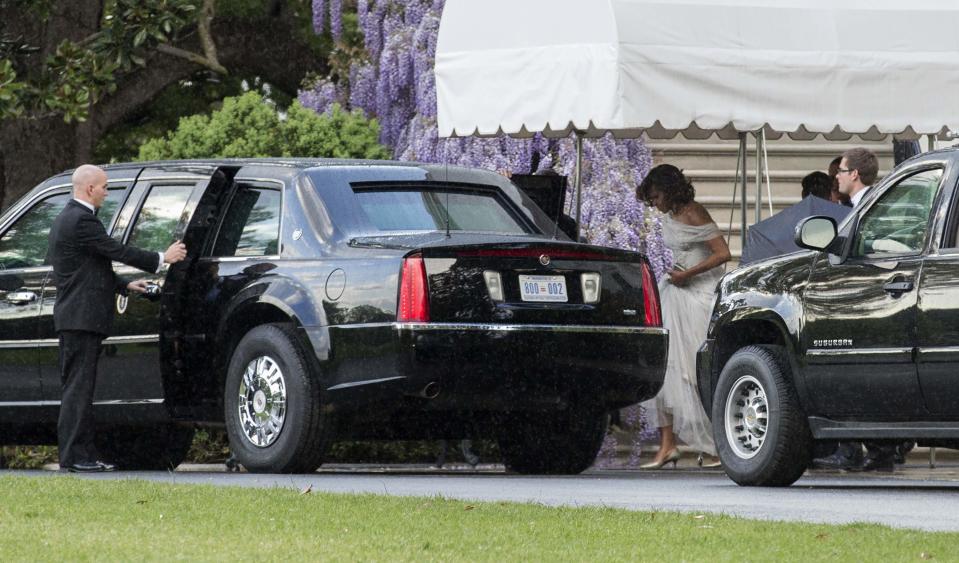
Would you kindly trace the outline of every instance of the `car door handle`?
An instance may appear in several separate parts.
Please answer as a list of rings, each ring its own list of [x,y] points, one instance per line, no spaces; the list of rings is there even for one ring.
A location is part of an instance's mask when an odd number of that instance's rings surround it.
[[[914,288],[914,284],[910,279],[905,281],[896,281],[887,283],[882,287],[885,291],[893,293],[901,293],[910,291]]]
[[[11,292],[7,294],[6,299],[7,302],[12,304],[19,305],[27,304],[36,301],[38,297],[34,292],[28,291],[20,291],[16,292]]]

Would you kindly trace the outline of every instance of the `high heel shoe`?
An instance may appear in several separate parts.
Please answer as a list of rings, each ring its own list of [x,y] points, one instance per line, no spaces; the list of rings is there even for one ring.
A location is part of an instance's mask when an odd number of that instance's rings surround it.
[[[679,450],[674,449],[659,462],[655,462],[655,461],[640,465],[639,469],[646,470],[651,470],[660,469],[672,462],[674,470],[676,465],[681,456]]]

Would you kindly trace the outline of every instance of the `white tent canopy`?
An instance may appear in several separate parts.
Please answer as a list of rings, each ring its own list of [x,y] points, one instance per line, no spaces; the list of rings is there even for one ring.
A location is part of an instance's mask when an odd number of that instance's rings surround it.
[[[609,131],[620,137],[670,138],[680,132],[689,138],[703,138],[716,131],[722,138],[736,138],[739,132],[765,130],[768,136],[786,133],[797,139],[808,139],[820,132],[833,139],[845,139],[855,132],[869,139],[895,133],[900,139],[940,133],[959,123],[959,0],[540,0],[447,0],[440,25],[435,68],[440,136],[545,134],[564,137],[573,129],[594,137]]]

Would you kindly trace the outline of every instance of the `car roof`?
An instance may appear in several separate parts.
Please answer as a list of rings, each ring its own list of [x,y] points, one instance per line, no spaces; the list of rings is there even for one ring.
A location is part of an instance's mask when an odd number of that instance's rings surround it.
[[[432,173],[452,171],[496,174],[487,170],[453,165],[424,163],[408,161],[358,159],[347,159],[292,157],[275,157],[273,158],[224,158],[145,161],[106,164],[101,166],[106,171],[120,171],[124,169],[156,167],[167,167],[200,168],[226,166],[272,166],[304,170],[315,168],[357,166],[420,168]],[[60,175],[70,175],[74,169],[64,170]]]

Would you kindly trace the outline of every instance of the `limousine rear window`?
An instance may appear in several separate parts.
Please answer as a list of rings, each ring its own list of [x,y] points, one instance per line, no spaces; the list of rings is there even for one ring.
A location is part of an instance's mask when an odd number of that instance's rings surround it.
[[[353,184],[352,188],[357,202],[371,224],[383,232],[441,231],[447,230],[447,218],[450,231],[526,234],[536,232],[512,208],[499,191],[493,188],[429,185],[376,183],[372,184]]]

